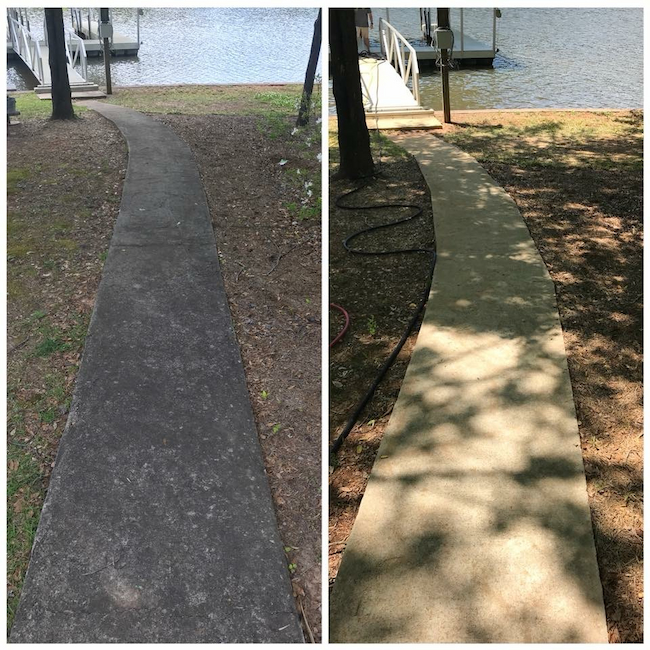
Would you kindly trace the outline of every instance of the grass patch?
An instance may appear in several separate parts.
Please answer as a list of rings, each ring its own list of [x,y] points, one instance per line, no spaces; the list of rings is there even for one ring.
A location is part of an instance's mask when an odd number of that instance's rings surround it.
[[[457,123],[444,132],[444,139],[469,152],[481,163],[489,162],[516,166],[522,169],[539,169],[543,168],[568,169],[620,170],[639,171],[643,167],[642,146],[642,114],[636,110],[616,117],[606,112],[562,112],[524,113],[503,113],[486,116],[473,115],[465,122]]]
[[[198,115],[213,114],[232,114],[268,116],[276,113],[285,116],[295,114],[303,87],[296,83],[276,86],[256,85],[228,85],[202,86],[198,85],[145,87],[117,89],[106,101],[149,113]]]
[[[283,111],[292,112],[297,111],[298,105],[298,101],[300,96],[293,93],[284,93],[275,91],[271,92],[255,93],[254,98],[261,103]]]
[[[70,346],[64,341],[57,337],[45,337],[37,346],[34,353],[37,356],[43,357],[48,356],[56,352],[68,350]]]
[[[17,119],[46,119],[50,117],[52,112],[52,105],[50,100],[40,100],[36,94],[32,91],[25,91],[21,92],[13,92],[9,94],[16,99],[16,105],[17,109],[21,114]],[[82,105],[74,103],[74,111],[76,115],[89,110]]]
[[[29,168],[13,168],[7,170],[7,194],[14,194],[20,187],[20,183],[26,179],[32,174],[32,170]]]

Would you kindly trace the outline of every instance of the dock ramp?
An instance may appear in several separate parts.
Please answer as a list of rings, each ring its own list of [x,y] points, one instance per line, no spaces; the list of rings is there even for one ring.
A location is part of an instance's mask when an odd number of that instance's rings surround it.
[[[49,97],[51,90],[51,76],[49,62],[49,48],[46,40],[39,40],[30,29],[28,24],[23,24],[18,18],[18,12],[14,9],[8,9],[8,43],[16,54],[27,66],[38,82],[35,91],[42,98]],[[104,96],[99,91],[98,85],[87,80],[87,58],[83,40],[71,30],[65,29],[65,44],[68,63],[68,77],[73,98],[90,94],[94,96]]]
[[[359,60],[359,64],[363,97],[367,123],[370,128],[389,129],[418,128],[441,128],[441,124],[436,118],[433,110],[424,108],[420,103],[419,84],[419,70],[416,52],[409,42],[386,20],[381,17],[379,27],[381,42],[382,57],[368,56]]]

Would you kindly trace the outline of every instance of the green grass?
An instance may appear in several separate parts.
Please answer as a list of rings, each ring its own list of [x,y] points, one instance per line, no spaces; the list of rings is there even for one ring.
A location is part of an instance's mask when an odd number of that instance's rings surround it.
[[[46,119],[51,116],[52,108],[51,100],[40,100],[33,91],[26,91],[24,92],[10,93],[16,100],[16,106],[18,111],[20,111],[20,116],[16,119],[33,119],[35,118]],[[74,103],[74,111],[76,115],[89,110],[81,104]]]
[[[18,586],[8,593],[7,606],[7,624],[9,630],[13,621],[20,594],[20,589],[33,543],[40,515],[44,494],[41,469],[37,461],[32,455],[30,447],[23,442],[26,435],[25,412],[35,409],[44,413],[45,395],[34,404],[21,401],[16,397],[16,387],[9,386],[7,406],[9,441],[7,452],[7,575],[12,577],[11,583]],[[39,439],[32,444],[39,445]],[[51,415],[45,414],[46,419]]]
[[[288,112],[297,112],[298,106],[298,102],[301,94],[272,91],[274,92],[270,92],[256,93],[253,98],[265,105]]]
[[[33,170],[29,168],[13,168],[7,170],[7,194],[9,195],[14,194],[21,189],[20,184],[23,181],[29,178],[33,172]]]
[[[46,337],[37,345],[34,354],[36,356],[45,357],[60,351],[65,351],[69,349],[69,344],[58,337]]]
[[[302,88],[299,84],[286,84],[267,88],[259,85],[225,85],[203,86],[198,85],[145,87],[116,89],[113,95],[104,100],[110,103],[122,105],[144,112],[152,113],[197,115],[202,114],[225,114],[256,115],[270,117],[277,115],[286,116],[296,114]]]
[[[639,171],[643,167],[642,144],[642,117],[641,113],[621,114],[602,112],[523,113],[494,114],[464,125],[459,129],[444,134],[444,139],[458,146],[472,155],[480,162],[490,162],[516,166],[522,169],[538,169],[549,168],[561,170],[583,168],[607,170],[616,169]]]

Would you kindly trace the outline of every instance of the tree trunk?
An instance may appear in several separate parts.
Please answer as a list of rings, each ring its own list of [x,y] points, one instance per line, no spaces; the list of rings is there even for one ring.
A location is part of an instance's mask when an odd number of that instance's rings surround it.
[[[305,126],[309,120],[309,111],[317,64],[321,48],[322,31],[321,27],[322,9],[319,9],[318,15],[314,24],[314,30],[311,47],[310,55],[307,68],[299,112],[296,124],[298,126]]]
[[[75,117],[71,99],[71,94],[67,68],[67,61],[65,48],[63,14],[62,9],[52,8],[45,10],[46,27],[47,31],[49,52],[49,63],[51,74],[52,119],[71,119]]]
[[[358,58],[354,14],[354,9],[330,9],[330,32],[331,70],[338,121],[338,137],[340,156],[340,166],[337,177],[355,179],[369,176],[375,171],[370,148],[370,142],[363,104]]]

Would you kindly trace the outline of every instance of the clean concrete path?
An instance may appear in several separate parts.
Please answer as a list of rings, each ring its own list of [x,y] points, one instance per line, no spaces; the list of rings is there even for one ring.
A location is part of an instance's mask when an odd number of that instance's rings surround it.
[[[608,642],[576,417],[561,329],[552,282],[514,202],[469,155],[429,134],[398,134],[392,139],[415,155],[431,190],[439,259],[428,306],[412,358],[356,519],[331,597],[330,639],[335,642]]]
[[[303,642],[251,409],[244,374],[223,285],[210,217],[200,178],[190,150],[168,127],[132,110],[106,104],[87,104],[117,124],[129,146],[129,165],[120,210],[93,313],[68,423],[60,446],[12,634],[12,642]]]

